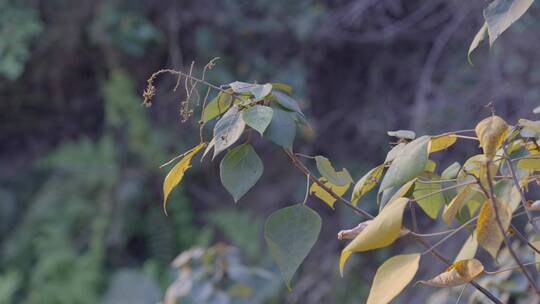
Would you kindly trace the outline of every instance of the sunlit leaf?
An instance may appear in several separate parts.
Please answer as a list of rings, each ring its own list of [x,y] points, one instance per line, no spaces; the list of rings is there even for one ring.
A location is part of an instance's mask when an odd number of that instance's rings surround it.
[[[417,179],[416,178],[406,183],[402,186],[394,193],[393,194],[388,201],[381,201],[381,204],[380,209],[384,208],[386,204],[386,203],[390,203],[399,198],[412,196],[413,190]]]
[[[444,272],[429,280],[425,281],[419,281],[420,283],[436,287],[449,287],[462,285],[467,283],[473,280],[483,272],[484,268],[481,262],[473,258],[474,259],[461,260],[456,262],[449,267]]]
[[[277,108],[273,108],[273,115],[272,120],[270,124],[266,129],[264,133],[264,137],[270,140],[276,144],[290,151],[292,151],[294,141],[296,133],[296,123],[293,117],[293,113],[284,111]]]
[[[235,82],[228,84],[234,92],[240,94],[251,93],[249,94],[253,95],[254,101],[262,100],[265,97],[272,91],[272,84],[269,83],[265,84],[255,84],[236,81]]]
[[[243,112],[243,119],[246,124],[261,134],[261,137],[264,132],[269,125],[272,119],[273,113],[272,108],[265,106],[260,105],[256,105]]]
[[[268,218],[265,225],[265,238],[271,254],[278,266],[285,282],[290,291],[291,287],[291,281],[295,273],[317,240],[322,224],[320,216],[313,210],[302,204],[299,204],[281,209],[271,214]]]
[[[485,201],[480,210],[477,227],[477,238],[479,245],[489,252],[491,256],[495,259],[502,243],[505,237],[498,227],[495,215],[495,211],[490,200]],[[503,227],[503,231],[507,231],[511,221],[511,211],[506,203],[502,202],[500,198],[496,200],[497,204],[498,213]]]
[[[403,214],[404,209],[410,200],[406,198],[400,198],[387,205],[360,234],[343,249],[340,259],[340,271],[343,276],[344,265],[352,253],[357,252],[362,252],[385,247],[391,244],[400,236]]]
[[[383,304],[390,303],[413,279],[419,267],[419,263],[421,255],[415,252],[414,254],[400,255],[392,257],[385,261],[378,269],[375,276],[367,301],[368,304]]]
[[[459,192],[445,208],[443,212],[443,219],[447,225],[451,227],[453,223],[454,219],[461,208],[470,200],[472,196],[474,191],[471,186],[466,186]]]
[[[416,138],[416,135],[414,131],[408,130],[398,130],[396,131],[388,131],[387,134],[394,137],[412,140]]]
[[[234,105],[226,112],[216,124],[214,128],[214,158],[220,153],[235,143],[239,139],[243,132],[245,127],[245,123],[239,110],[237,105]]]
[[[483,25],[477,33],[474,38],[469,47],[467,56],[470,64],[473,65],[471,56],[474,51],[480,44],[485,38],[487,35],[487,23],[484,23]]]
[[[534,107],[533,112],[535,114],[539,114],[540,112],[540,106],[539,106],[535,108]]]
[[[272,95],[277,102],[286,109],[296,112],[302,115],[304,115],[303,114],[297,102],[293,98],[286,94],[282,92],[278,91],[274,91],[273,90]]]
[[[203,111],[203,122],[205,123],[220,115],[224,113],[228,110],[232,103],[233,98],[231,94],[228,94],[224,92],[220,92],[217,96],[207,104]]]
[[[452,179],[456,178],[461,168],[460,164],[458,162],[454,162],[444,170],[441,174],[441,179],[445,180]]]
[[[432,153],[440,151],[446,149],[454,144],[457,140],[457,136],[454,134],[447,134],[440,136],[432,137],[429,144],[429,153]]]
[[[427,159],[429,160],[426,163],[425,169],[424,170],[431,173],[435,172],[437,165],[435,161]]]
[[[519,168],[530,171],[540,171],[540,156],[536,156],[537,158],[522,159],[517,162],[517,164],[518,168]]]
[[[336,200],[332,195],[322,188],[316,183],[313,183],[310,189],[310,194],[313,194],[326,203],[333,209],[335,204]],[[336,194],[341,197],[347,191],[350,186],[351,182],[349,182],[341,186],[338,186],[330,182],[326,178],[322,177],[318,179],[322,182],[322,183]]]
[[[403,149],[404,149],[407,144],[405,143],[399,143],[391,149],[388,153],[384,162],[386,164],[387,164],[393,161],[401,151]]]
[[[508,125],[503,119],[496,115],[492,115],[478,123],[475,129],[478,138],[480,142],[480,145],[483,149],[484,153],[490,160],[494,156],[497,150],[502,144],[508,131]]]
[[[416,181],[414,188],[413,195],[417,203],[428,216],[434,219],[436,219],[439,212],[441,208],[445,203],[445,199],[441,191],[441,183],[437,182],[441,179],[435,174],[430,172],[424,172],[420,177],[420,179],[428,182],[423,184],[420,180]]]
[[[424,171],[428,157],[428,150],[427,150],[430,138],[427,136],[423,136],[407,144],[398,154],[391,164],[381,183],[380,191],[392,187],[401,185],[417,176]]]
[[[339,172],[335,170],[333,166],[329,160],[325,157],[321,156],[316,156],[315,159],[317,168],[320,174],[325,178],[331,183],[337,186],[343,186],[352,183],[352,178],[348,172],[345,168]]]
[[[460,250],[455,259],[455,262],[462,260],[473,259],[476,254],[478,246],[478,243],[476,237],[476,232],[473,232],[467,239]]]
[[[509,27],[525,13],[534,1],[535,0],[493,0],[484,10],[484,17],[486,21],[490,46],[492,46],[496,39]]]
[[[264,168],[261,160],[250,144],[243,144],[229,151],[222,160],[220,166],[220,176],[222,184],[233,197],[235,202],[236,202],[253,187],[262,175]]]
[[[356,184],[353,190],[351,201],[355,206],[359,199],[365,194],[375,187],[379,181],[382,175],[384,169],[384,165],[380,165],[372,169],[361,178]]]
[[[167,205],[167,199],[171,191],[181,182],[186,171],[188,169],[191,167],[191,161],[194,155],[200,151],[207,144],[202,143],[197,146],[193,148],[185,154],[183,158],[171,169],[165,178],[163,185],[163,191],[164,195],[163,206],[164,212],[167,213],[166,207]]]

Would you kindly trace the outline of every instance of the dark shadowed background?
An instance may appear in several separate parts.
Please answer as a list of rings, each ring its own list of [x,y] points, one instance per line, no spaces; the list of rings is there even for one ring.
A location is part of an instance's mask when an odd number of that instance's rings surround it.
[[[185,91],[172,92],[176,78],[164,76],[156,83],[158,93],[151,108],[140,107],[148,76],[163,67],[188,71],[193,60],[197,76],[209,59],[220,57],[207,79],[218,85],[234,81],[283,82],[293,85],[295,93],[315,132],[305,131],[294,146],[299,153],[328,155],[338,167],[347,166],[355,180],[384,160],[392,139],[385,134],[387,130],[410,129],[419,134],[436,134],[451,130],[469,129],[490,112],[483,106],[492,101],[498,114],[513,124],[518,117],[533,118],[532,110],[540,103],[540,10],[538,2],[489,49],[483,45],[473,56],[474,67],[467,62],[468,45],[482,24],[483,1],[413,0],[300,1],[252,0],[135,1],[0,0],[0,303],[156,303],[163,300],[166,288],[179,279],[192,304],[207,296],[215,303],[354,303],[364,301],[377,266],[397,249],[404,250],[415,245],[400,241],[397,246],[352,258],[344,279],[339,277],[338,256],[344,244],[335,238],[337,231],[356,225],[358,218],[339,206],[334,211],[314,197],[307,202],[324,217],[321,236],[297,275],[292,293],[287,291],[268,253],[263,236],[264,220],[272,211],[303,199],[305,188],[304,176],[294,170],[281,150],[261,141],[254,144],[265,162],[265,174],[253,190],[236,205],[219,181],[218,162],[196,162],[170,200],[168,218],[163,214],[161,184],[167,170],[158,166],[198,143],[197,121],[180,122],[179,109]],[[191,259],[199,259],[201,249],[220,262],[214,269],[195,262],[191,273],[181,274],[170,264],[177,255],[192,248],[201,248],[187,253]],[[464,142],[437,157],[443,169],[449,162],[478,152],[475,143]],[[436,290],[425,286],[409,289],[398,301],[425,298]],[[219,276],[223,264],[236,267],[237,276]],[[374,194],[361,200],[366,209],[375,210]],[[443,252],[455,252],[459,245],[449,242]],[[422,217],[425,228],[435,223]],[[441,265],[431,269],[434,273],[445,268]],[[247,278],[253,285],[240,283]]]

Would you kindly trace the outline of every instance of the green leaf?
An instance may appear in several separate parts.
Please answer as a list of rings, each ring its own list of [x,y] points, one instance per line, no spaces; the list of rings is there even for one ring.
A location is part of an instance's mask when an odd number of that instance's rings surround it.
[[[416,138],[416,135],[414,131],[408,130],[399,130],[395,131],[389,131],[386,133],[390,136],[396,137],[399,138],[408,139],[412,140]]]
[[[292,98],[286,94],[278,91],[274,91],[273,93],[272,91],[272,95],[277,102],[282,106],[287,109],[298,113],[302,115],[304,115],[303,114],[297,102]]]
[[[243,144],[229,151],[222,160],[220,166],[220,176],[222,184],[233,197],[236,202],[253,187],[262,175],[264,169],[262,161],[254,150],[250,144]]]
[[[484,23],[483,25],[477,33],[474,38],[470,45],[467,56],[468,60],[472,67],[472,65],[473,65],[471,56],[474,51],[480,44],[485,38],[487,35],[487,23]]]
[[[412,280],[418,271],[421,254],[415,252],[414,254],[400,255],[392,257],[387,260],[378,268],[367,300],[367,304],[383,304],[390,303]]]
[[[429,172],[425,172],[421,175],[421,179],[428,181],[432,183],[423,183],[419,181],[416,182],[414,187],[413,196],[417,201],[418,205],[422,208],[427,215],[433,219],[436,219],[441,208],[445,203],[445,199],[442,193],[443,192],[439,193],[425,197],[425,196],[434,193],[441,191],[441,183],[437,183],[440,179],[436,174]],[[422,197],[424,198],[417,200]]]
[[[484,17],[486,21],[490,46],[493,46],[493,44],[497,38],[526,12],[535,0],[493,0],[484,10]]]
[[[320,156],[315,157],[317,168],[320,174],[333,184],[337,186],[343,186],[352,183],[352,178],[349,173],[345,168],[338,172],[335,170],[331,163],[326,157]]]
[[[461,168],[460,164],[458,162],[454,162],[443,171],[441,175],[441,179],[445,180],[452,179],[456,178]]]
[[[273,115],[272,120],[270,124],[267,128],[264,133],[264,137],[290,151],[292,151],[294,140],[296,133],[296,123],[293,117],[294,114],[289,112],[284,111],[277,108],[273,108]]]
[[[267,220],[265,227],[265,238],[271,254],[278,266],[282,274],[284,280],[289,290],[291,290],[291,281],[295,273],[313,246],[316,242],[321,229],[322,223],[320,216],[314,211],[302,204],[299,204],[281,209],[271,214]]]
[[[259,132],[262,136],[264,132],[272,120],[273,112],[272,108],[265,106],[260,105],[256,105],[246,110],[243,114],[243,119],[247,125]]]
[[[207,104],[203,111],[203,122],[205,123],[220,115],[224,113],[228,110],[232,103],[233,98],[232,95],[228,94],[224,92],[220,92],[214,99]]]
[[[235,143],[239,139],[243,132],[245,127],[245,123],[239,110],[237,105],[235,105],[229,109],[216,124],[214,128],[214,152],[213,159],[220,153]]]
[[[405,147],[408,144],[404,143],[399,143],[399,144],[393,147],[388,153],[385,159],[384,163],[387,164],[393,161]]]
[[[430,138],[429,136],[423,136],[407,144],[398,154],[391,164],[381,183],[380,191],[396,186],[400,186],[417,176],[424,171],[428,158],[428,146]]]

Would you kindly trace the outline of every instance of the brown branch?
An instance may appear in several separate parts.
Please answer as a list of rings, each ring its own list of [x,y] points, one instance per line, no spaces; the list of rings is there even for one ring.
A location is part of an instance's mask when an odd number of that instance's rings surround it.
[[[355,213],[373,220],[374,216],[370,214],[370,213],[355,206],[350,202],[346,199],[338,195],[317,179],[305,165],[299,161],[299,159],[292,153],[284,148],[285,153],[289,156],[294,166],[300,170],[304,175],[309,175],[312,181],[317,184],[339,202],[353,210]],[[416,234],[410,234],[415,240],[425,247],[430,251],[432,255],[448,266],[452,265],[451,262],[444,257],[435,249],[431,249],[431,245],[421,236]],[[473,280],[469,283],[474,286],[478,291],[482,293],[487,297],[493,302],[499,304],[503,304],[500,300],[489,291],[481,286]]]
[[[490,199],[492,206],[494,210],[496,222],[499,229],[503,237],[504,242],[516,263],[517,263],[531,286],[537,294],[540,294],[535,282],[531,275],[520,260],[511,245],[510,241],[507,236],[506,232],[501,220],[494,191],[493,183],[491,175],[490,168],[489,168],[491,160],[486,161],[486,169],[487,181],[489,189],[489,193],[486,193]],[[486,191],[478,179],[478,184],[485,193]]]
[[[520,194],[521,202],[523,207],[524,207],[528,217],[529,223],[532,225],[533,229],[538,236],[540,236],[540,228],[536,222],[530,210],[528,210],[527,205],[527,201],[523,192],[520,186],[519,185],[519,180],[518,180],[515,172],[510,161],[509,160],[510,158],[506,150],[506,147],[503,145],[502,149],[505,157],[505,161],[511,174],[514,185]]]

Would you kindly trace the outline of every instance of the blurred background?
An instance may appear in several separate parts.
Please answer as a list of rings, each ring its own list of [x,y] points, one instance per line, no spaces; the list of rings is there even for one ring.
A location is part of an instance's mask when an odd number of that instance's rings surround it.
[[[169,200],[169,217],[163,215],[161,185],[168,168],[159,169],[160,165],[198,143],[197,121],[181,124],[179,114],[183,91],[172,92],[176,79],[164,75],[156,84],[158,91],[152,108],[141,107],[141,95],[151,74],[164,67],[186,71],[195,60],[195,75],[213,57],[221,57],[207,78],[215,85],[234,81],[283,82],[293,85],[295,94],[315,131],[303,133],[294,146],[299,153],[327,155],[338,167],[346,166],[356,179],[384,160],[391,140],[385,131],[408,128],[421,135],[471,128],[490,112],[483,106],[492,100],[498,114],[513,124],[518,117],[533,119],[532,109],[540,104],[540,7],[537,3],[497,41],[490,51],[483,45],[473,56],[474,67],[467,62],[467,48],[482,23],[483,1],[413,0],[306,0],[286,1],[264,0],[109,0],[0,0],[0,303],[155,303],[180,298],[186,303],[363,303],[377,266],[391,254],[416,246],[402,241],[392,248],[352,257],[343,280],[338,274],[338,255],[344,244],[336,239],[337,231],[357,225],[358,219],[344,208],[333,210],[313,197],[308,202],[324,218],[321,236],[297,275],[292,293],[285,288],[263,240],[264,218],[279,208],[303,200],[306,179],[291,167],[285,155],[270,144],[256,143],[266,166],[264,177],[236,206],[219,182],[218,163],[196,161],[183,182]],[[460,143],[439,157],[441,167],[477,152],[473,143]],[[436,290],[427,286],[409,289],[398,301],[427,296]],[[444,252],[456,252],[462,237],[448,243]],[[362,201],[366,209],[376,210],[373,194]],[[435,222],[422,218],[425,228]]]

